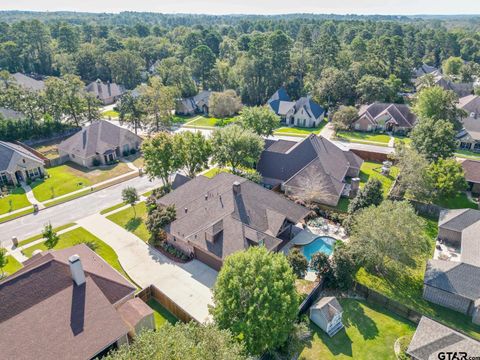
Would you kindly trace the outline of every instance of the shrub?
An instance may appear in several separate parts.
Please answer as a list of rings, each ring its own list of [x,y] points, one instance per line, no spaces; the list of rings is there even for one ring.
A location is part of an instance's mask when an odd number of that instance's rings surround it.
[[[124,157],[127,157],[130,153],[128,150],[124,150],[122,153]]]
[[[287,259],[291,266],[293,270],[293,271],[298,278],[304,278],[307,270],[308,268],[308,261],[299,248],[292,248],[288,254]]]
[[[99,159],[95,158],[94,160],[93,158],[92,165],[95,167],[99,166],[101,165],[101,161]]]
[[[130,154],[132,155],[136,154],[137,150],[135,148],[131,148],[133,149],[130,149]]]

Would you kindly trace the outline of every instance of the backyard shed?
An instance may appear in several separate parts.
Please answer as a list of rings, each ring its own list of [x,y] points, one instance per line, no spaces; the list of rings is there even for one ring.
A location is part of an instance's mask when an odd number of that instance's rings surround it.
[[[343,310],[338,300],[334,297],[323,297],[313,305],[310,309],[310,318],[312,322],[313,322],[323,330],[331,337],[343,328],[342,318]]]

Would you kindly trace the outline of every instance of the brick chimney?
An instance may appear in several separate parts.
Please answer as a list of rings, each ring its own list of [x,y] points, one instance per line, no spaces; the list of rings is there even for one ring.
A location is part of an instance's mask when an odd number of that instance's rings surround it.
[[[85,275],[79,255],[75,254],[71,256],[70,256],[68,260],[69,260],[70,269],[71,271],[72,280],[76,283],[77,287],[85,283]]]

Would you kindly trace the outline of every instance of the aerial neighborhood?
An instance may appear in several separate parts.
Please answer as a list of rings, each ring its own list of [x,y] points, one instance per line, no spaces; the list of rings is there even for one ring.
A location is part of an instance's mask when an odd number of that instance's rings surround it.
[[[461,15],[352,15],[291,14],[279,15],[198,15],[193,10],[174,13],[105,10],[88,12],[6,10],[0,4],[0,359],[104,359],[108,360],[149,359],[168,360],[327,359],[480,359],[480,15]]]

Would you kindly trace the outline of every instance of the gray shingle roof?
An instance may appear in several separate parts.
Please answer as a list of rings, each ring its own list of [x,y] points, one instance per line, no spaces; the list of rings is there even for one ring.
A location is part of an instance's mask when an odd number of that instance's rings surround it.
[[[446,291],[450,293],[457,294],[463,297],[474,301],[480,298],[480,267],[474,266],[466,263],[441,260],[428,260],[424,280],[424,284]]]
[[[84,158],[88,158],[97,154],[104,154],[109,151],[113,151],[122,144],[127,143],[141,143],[142,139],[130,131],[115,125],[107,121],[96,121],[62,142],[58,145],[58,149],[67,153],[72,154]]]
[[[27,150],[22,146],[7,142],[0,141],[0,171],[7,171],[11,172],[14,167],[17,165],[11,162],[21,161],[22,158],[27,158],[31,160],[39,163],[39,166],[43,166],[43,160],[39,158],[35,155]]]
[[[43,81],[34,79],[21,73],[16,73],[12,75],[12,76],[16,83],[23,88],[28,90],[35,91],[40,91],[44,89],[45,87],[45,82]]]
[[[85,90],[95,95],[99,99],[103,101],[113,97],[119,97],[125,92],[125,88],[121,85],[114,83],[105,83],[98,79],[98,80],[92,82],[85,87]]]
[[[453,210],[445,210],[441,211],[438,224],[439,228],[444,228],[449,230],[458,231],[462,231],[476,222],[480,221],[480,211],[473,209],[455,209]]]
[[[329,322],[332,320],[335,315],[342,312],[343,310],[338,300],[334,297],[323,297],[314,304],[311,308],[312,309],[319,311],[322,316]]]
[[[418,325],[415,333],[407,350],[407,354],[419,360],[433,360],[439,359],[439,352],[466,352],[468,356],[480,356],[480,342],[470,338],[454,330],[424,316],[423,316]]]
[[[286,219],[294,224],[301,220],[308,214],[309,210],[288,200],[284,197],[243,178],[227,173],[221,173],[210,179],[200,175],[160,199],[159,203],[163,205],[175,205],[178,218],[165,229],[173,236],[189,241],[222,259],[234,252],[247,248],[250,242],[256,243],[263,242],[267,248],[272,249],[282,241],[275,237]],[[240,194],[235,194],[232,187],[235,182],[239,182]],[[214,241],[207,240],[208,235],[218,233]]]
[[[359,168],[363,162],[358,156],[348,151],[343,150],[325,138],[318,136],[312,134],[300,142],[296,143],[291,141],[279,140],[275,142],[266,142],[266,148],[262,153],[258,164],[257,169],[264,178],[271,179],[272,185],[275,179],[277,184],[288,181],[294,181],[294,177],[309,166],[315,166],[318,173],[324,175],[331,192],[332,191],[340,197],[343,187],[339,184],[343,183],[346,174],[349,168]]]

